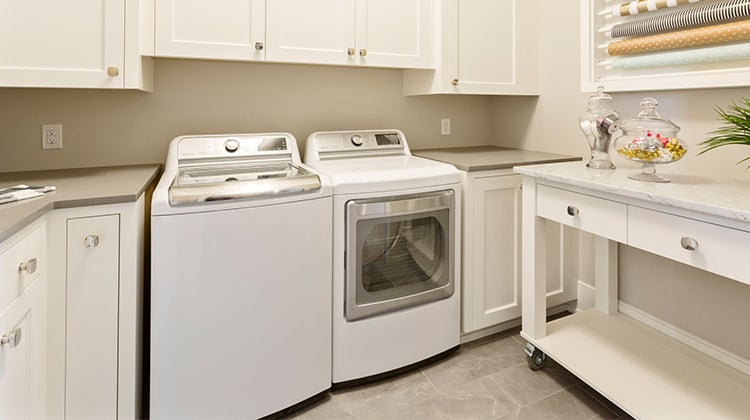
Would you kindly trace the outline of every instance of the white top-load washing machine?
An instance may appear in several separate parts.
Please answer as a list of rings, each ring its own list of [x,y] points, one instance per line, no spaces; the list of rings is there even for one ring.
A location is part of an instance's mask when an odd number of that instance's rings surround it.
[[[335,387],[356,383],[382,376],[454,349],[459,345],[460,325],[460,174],[453,166],[417,157],[411,155],[404,134],[397,130],[352,131],[311,133],[306,142],[305,163],[331,179],[334,191],[333,226],[333,362],[332,379]]]
[[[171,141],[165,171],[153,194],[151,226],[152,238],[150,369],[150,418],[255,418],[273,414],[329,390],[331,383],[331,187],[329,181],[301,163],[295,139],[290,133],[182,136]]]

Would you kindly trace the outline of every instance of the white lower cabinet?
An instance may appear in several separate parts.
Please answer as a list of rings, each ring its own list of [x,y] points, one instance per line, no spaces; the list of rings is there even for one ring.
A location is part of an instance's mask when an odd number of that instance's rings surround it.
[[[521,176],[513,173],[511,169],[471,172],[462,172],[462,188],[464,192],[462,259],[462,283],[463,287],[462,318],[462,333],[471,333],[519,318],[521,313]],[[571,249],[573,238],[568,229],[555,223],[548,223],[547,229],[552,240],[548,243],[547,294],[548,308],[574,300],[576,296],[576,288],[572,273],[575,268],[574,261],[565,249]]]
[[[73,218],[67,220],[66,362],[66,418],[117,417],[117,359],[118,305],[120,218],[118,213],[100,216]]]
[[[0,336],[3,343],[0,347],[0,419],[17,419],[44,418],[45,346],[45,309],[46,279],[40,278],[34,281],[7,309],[0,314]]]
[[[141,328],[142,322],[144,202],[142,198],[134,203],[106,205],[57,210],[48,215],[50,266],[49,315],[48,400],[47,417],[76,419],[95,418],[138,418],[141,414]]]
[[[45,256],[43,249],[44,221],[41,219],[0,244],[0,289],[3,299],[0,305],[0,419],[18,419],[41,418],[45,416],[46,298]]]

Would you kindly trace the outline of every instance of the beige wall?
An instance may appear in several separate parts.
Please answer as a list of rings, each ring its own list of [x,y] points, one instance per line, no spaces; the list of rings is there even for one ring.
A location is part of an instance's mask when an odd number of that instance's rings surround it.
[[[580,94],[579,71],[579,11],[574,2],[558,2],[541,9],[541,65],[541,95],[537,98],[497,97],[492,103],[496,144],[550,152],[571,154],[588,158],[590,152],[578,125],[578,115],[586,109],[588,93]],[[620,252],[620,295],[623,300],[708,340],[716,342],[750,360],[750,336],[736,332],[747,331],[750,315],[750,287],[623,246]],[[734,163],[750,154],[750,147],[732,146],[696,157],[697,145],[708,132],[718,127],[713,108],[717,105],[723,106],[743,95],[750,97],[750,88],[622,93],[613,93],[615,107],[625,116],[633,116],[638,113],[640,98],[653,95],[659,102],[661,115],[672,120],[682,128],[679,134],[689,145],[688,155],[674,166],[697,174],[741,177],[750,181],[750,171]],[[638,167],[615,156],[613,160],[619,168]]]
[[[168,141],[180,134],[286,131],[292,132],[302,147],[307,136],[314,131],[377,128],[398,128],[404,131],[413,148],[486,144],[491,142],[492,128],[490,98],[478,96],[450,96],[404,97],[401,93],[402,74],[400,70],[181,60],[164,60],[155,62],[155,92],[64,89],[0,89],[0,172],[42,169],[164,162]],[[42,150],[40,136],[42,123],[63,123],[63,150]],[[452,136],[440,136],[440,117],[452,118]]]

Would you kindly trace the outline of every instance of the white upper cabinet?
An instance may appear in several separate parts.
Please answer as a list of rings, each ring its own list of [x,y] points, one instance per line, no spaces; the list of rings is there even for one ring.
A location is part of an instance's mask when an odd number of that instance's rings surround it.
[[[142,68],[140,18],[149,13],[147,2],[136,0],[72,0],[62,2],[55,0],[37,0],[33,1],[0,1],[0,86],[31,87],[120,88],[133,88],[150,90],[150,68]]]
[[[157,0],[155,12],[156,27],[155,32],[155,52],[157,56],[214,59],[263,61],[265,57],[265,0]]]
[[[267,61],[319,64],[348,65],[361,65],[382,67],[421,68],[429,66],[430,10],[431,0],[315,0],[275,0],[267,3],[266,29],[268,46]]]
[[[430,11],[430,4],[436,2],[428,0],[358,0],[357,5],[356,34],[356,54],[360,64],[371,66],[414,68],[426,68],[430,66],[430,42],[431,38]]]
[[[538,95],[539,70],[537,21],[539,4],[538,0],[440,0],[438,9],[433,14],[433,21],[436,28],[435,59],[437,70],[433,72],[419,71],[406,71],[404,77],[404,93],[410,95],[446,93],[465,94],[487,94]]]
[[[267,3],[266,15],[267,31],[267,61],[342,65],[355,64],[355,2],[350,0],[273,0]]]

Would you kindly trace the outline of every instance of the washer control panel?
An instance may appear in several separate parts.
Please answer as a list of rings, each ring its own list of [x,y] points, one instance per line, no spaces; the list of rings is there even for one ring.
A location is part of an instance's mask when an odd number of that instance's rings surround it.
[[[209,159],[286,155],[293,153],[291,144],[295,141],[291,134],[279,133],[275,134],[249,135],[185,136],[179,139],[177,152],[179,160]]]

